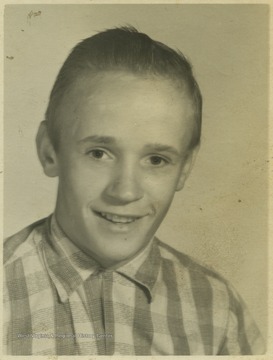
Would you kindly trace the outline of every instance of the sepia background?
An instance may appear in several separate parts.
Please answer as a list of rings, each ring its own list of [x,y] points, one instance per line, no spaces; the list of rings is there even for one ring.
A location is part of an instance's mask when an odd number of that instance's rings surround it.
[[[46,216],[54,210],[57,181],[44,176],[36,154],[35,137],[39,122],[43,120],[50,90],[59,69],[72,47],[81,40],[107,28],[129,24],[153,38],[181,50],[191,61],[204,98],[203,129],[202,145],[194,168],[183,191],[177,194],[172,207],[157,235],[160,239],[215,269],[229,280],[240,292],[264,335],[267,329],[267,185],[268,87],[268,5],[118,5],[10,5],[5,7],[4,24],[5,28],[4,51],[5,63],[4,94],[4,232],[7,237],[36,220]]]

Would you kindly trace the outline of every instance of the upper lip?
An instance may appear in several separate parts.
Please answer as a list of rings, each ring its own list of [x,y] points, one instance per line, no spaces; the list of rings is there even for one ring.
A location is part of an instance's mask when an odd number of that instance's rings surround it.
[[[110,212],[106,211],[94,210],[92,210],[96,213],[105,215],[121,217],[126,218],[140,218],[145,216],[148,214],[143,215],[139,214],[126,214]]]
[[[130,214],[130,216],[126,214],[127,215],[120,215],[107,212],[99,212],[95,211],[95,214],[100,217],[104,218],[104,219],[113,223],[120,224],[128,224],[136,221],[143,217],[141,217],[133,215],[132,217]]]

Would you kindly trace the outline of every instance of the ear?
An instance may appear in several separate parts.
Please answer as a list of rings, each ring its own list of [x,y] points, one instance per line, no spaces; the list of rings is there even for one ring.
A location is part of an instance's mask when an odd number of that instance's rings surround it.
[[[199,149],[199,145],[189,152],[189,153],[182,168],[181,172],[176,189],[176,191],[181,191],[184,186],[185,182],[188,177],[190,173],[196,158]]]
[[[40,124],[36,138],[36,143],[38,155],[40,161],[43,168],[45,174],[50,177],[54,177],[58,176],[58,164],[56,154],[50,139],[48,133],[46,122],[47,121],[42,121]]]

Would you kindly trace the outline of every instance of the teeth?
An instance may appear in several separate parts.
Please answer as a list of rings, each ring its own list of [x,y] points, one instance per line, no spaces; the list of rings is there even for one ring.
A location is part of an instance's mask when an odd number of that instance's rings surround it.
[[[126,217],[122,216],[114,215],[107,213],[101,212],[100,215],[110,221],[117,223],[130,223],[136,220],[138,218],[132,217]]]

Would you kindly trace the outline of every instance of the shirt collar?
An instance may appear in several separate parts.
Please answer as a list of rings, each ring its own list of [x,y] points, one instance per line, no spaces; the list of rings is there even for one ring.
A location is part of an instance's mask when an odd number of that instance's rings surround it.
[[[56,288],[61,301],[66,301],[73,292],[90,276],[104,270],[96,261],[80,249],[70,240],[66,236],[58,224],[54,214],[49,217],[47,225],[46,238],[42,245],[42,254],[45,265]],[[128,262],[118,267],[112,268],[108,268],[107,271],[112,271],[121,274],[139,285],[147,295],[149,301],[152,301],[156,282],[158,275],[161,262],[160,252],[157,244],[157,240],[153,239],[149,243],[138,255]]]

